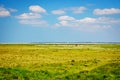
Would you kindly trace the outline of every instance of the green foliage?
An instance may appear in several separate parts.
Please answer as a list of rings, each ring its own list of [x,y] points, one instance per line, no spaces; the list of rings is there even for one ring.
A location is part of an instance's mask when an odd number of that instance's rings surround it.
[[[120,67],[120,64],[119,66],[120,63],[109,63],[110,64],[106,64],[96,68],[90,71],[85,70],[78,72],[80,73],[71,74],[73,75],[68,75],[63,78],[66,78],[67,76],[67,79],[72,80],[119,80],[120,78],[120,69],[119,71]]]
[[[24,80],[28,79],[28,75],[27,77],[28,74],[26,74],[30,72],[29,71],[17,69],[7,68],[0,68],[0,80],[9,80],[18,79],[16,80],[20,79],[18,80],[22,79],[26,79]]]

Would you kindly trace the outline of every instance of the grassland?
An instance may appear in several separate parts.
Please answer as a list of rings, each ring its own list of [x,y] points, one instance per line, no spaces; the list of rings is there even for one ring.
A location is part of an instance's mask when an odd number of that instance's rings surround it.
[[[64,45],[66,44],[60,45],[62,44],[56,45],[51,45],[45,44],[47,45],[33,44],[1,44],[0,47],[0,80],[120,80],[120,44],[90,44],[70,45]]]

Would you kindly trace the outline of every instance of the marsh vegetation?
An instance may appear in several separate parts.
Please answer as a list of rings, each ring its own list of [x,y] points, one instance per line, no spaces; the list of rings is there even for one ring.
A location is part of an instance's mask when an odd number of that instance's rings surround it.
[[[12,44],[6,45],[8,44],[1,44],[0,47],[0,80],[120,80],[120,44],[80,44],[76,46],[77,45],[71,44],[61,44],[50,44],[52,45],[44,44],[46,45],[42,44]]]

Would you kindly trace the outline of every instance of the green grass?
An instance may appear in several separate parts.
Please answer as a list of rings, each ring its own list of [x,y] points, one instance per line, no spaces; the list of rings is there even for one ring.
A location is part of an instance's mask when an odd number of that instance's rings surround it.
[[[0,47],[0,80],[120,80],[120,44],[89,44],[73,45],[64,45],[66,44],[60,45],[62,44],[56,45],[30,44],[1,44]]]

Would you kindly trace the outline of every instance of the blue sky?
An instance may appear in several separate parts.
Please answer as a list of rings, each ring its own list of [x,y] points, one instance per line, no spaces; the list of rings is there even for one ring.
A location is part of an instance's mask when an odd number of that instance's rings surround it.
[[[0,43],[16,43],[37,42],[120,42],[120,4],[119,6],[120,0],[11,0],[0,0]]]

